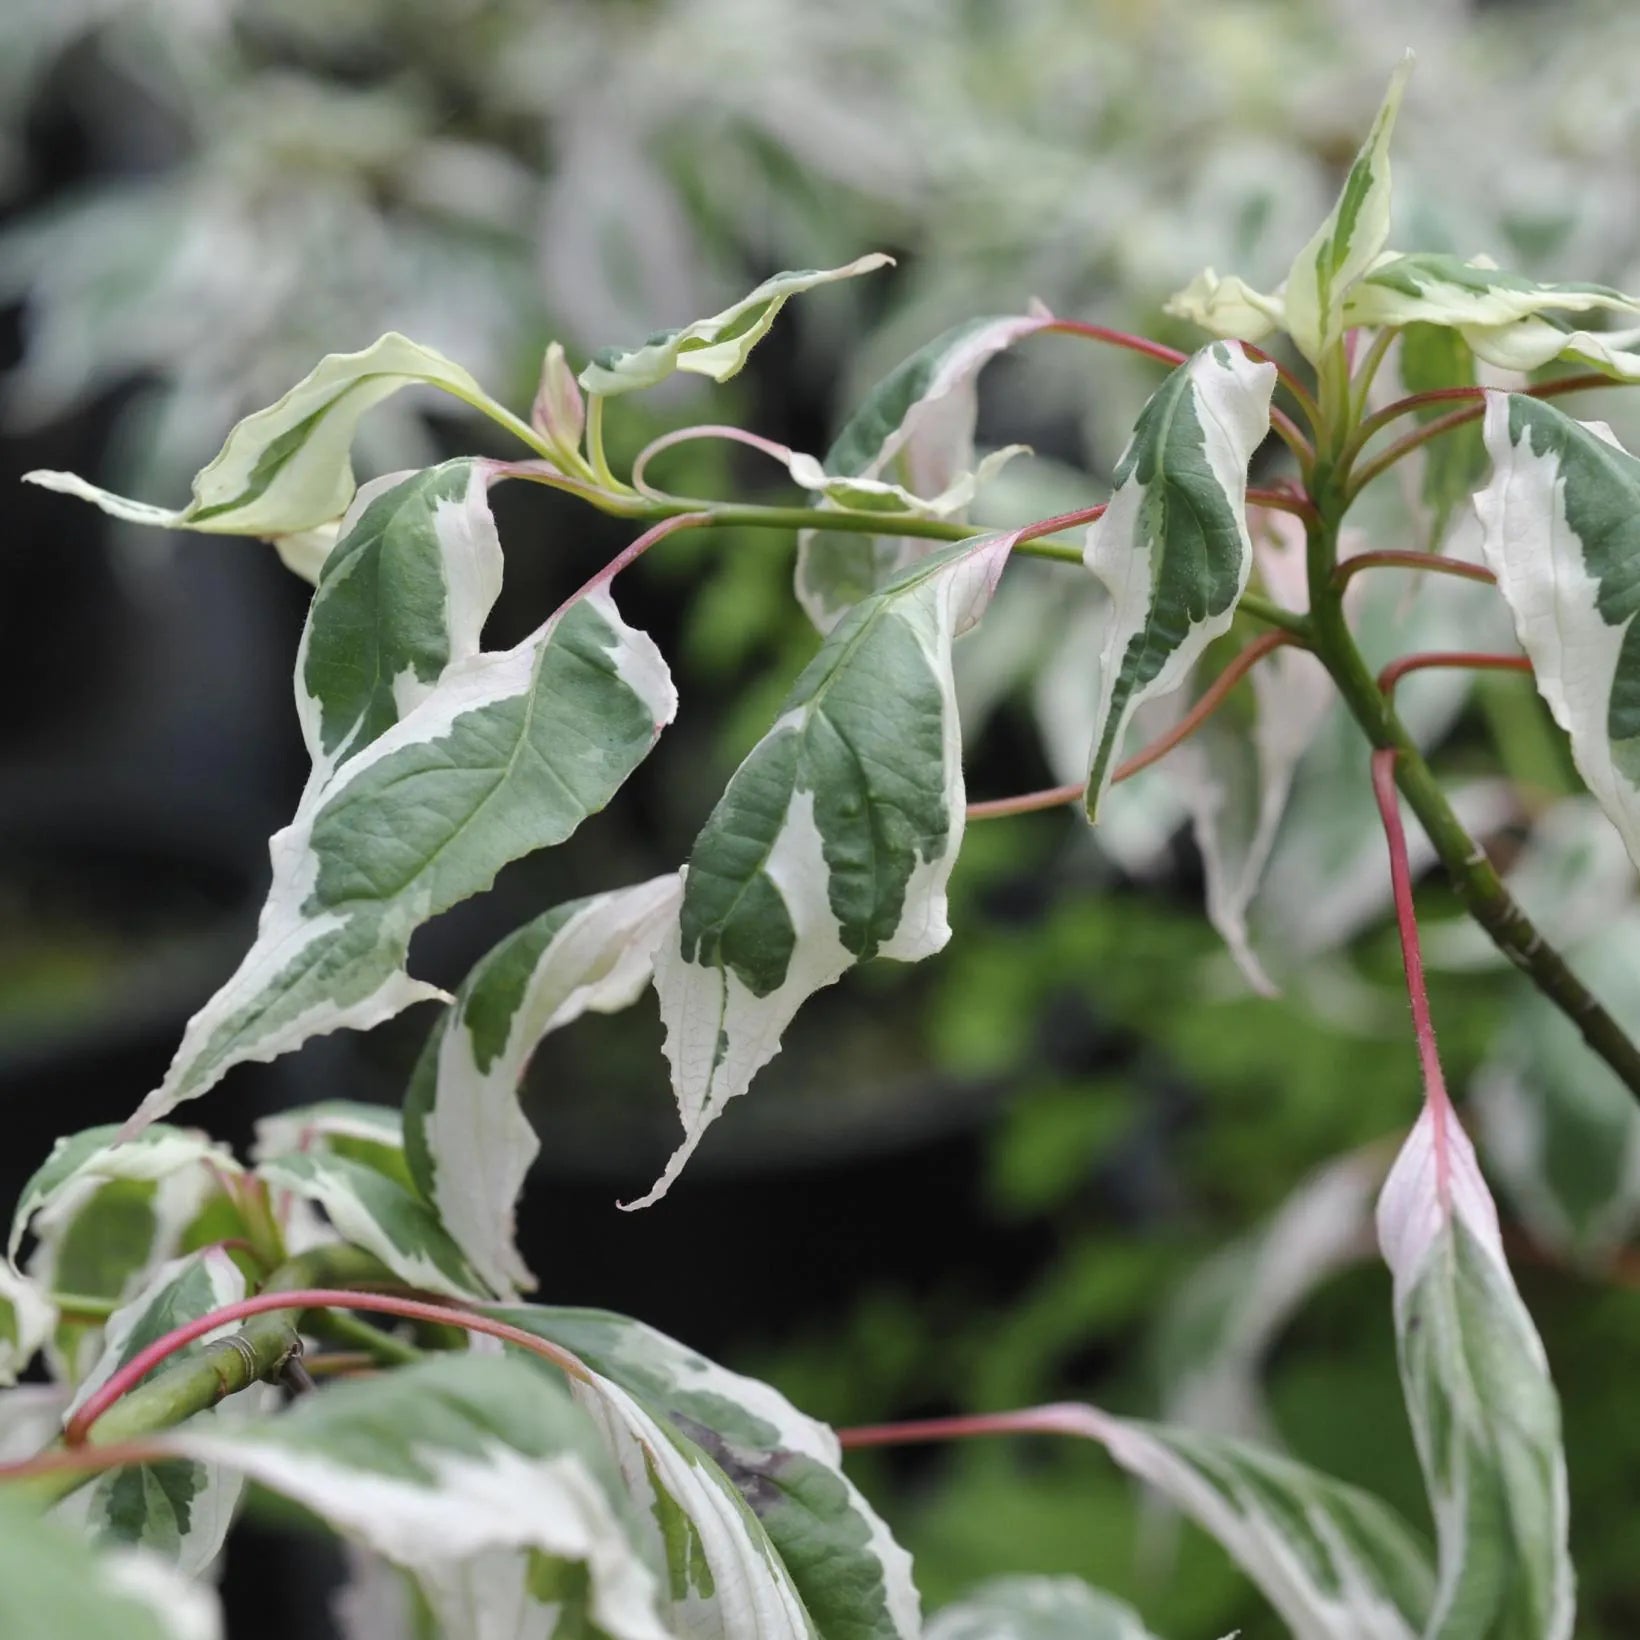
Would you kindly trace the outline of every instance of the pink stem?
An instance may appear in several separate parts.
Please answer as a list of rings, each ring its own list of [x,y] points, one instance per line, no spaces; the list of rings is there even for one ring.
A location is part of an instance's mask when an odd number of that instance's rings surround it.
[[[1061,1403],[997,1413],[960,1416],[849,1428],[837,1431],[841,1447],[850,1450],[880,1446],[920,1444],[998,1435],[1041,1433],[1066,1434],[1098,1439],[1103,1429],[1103,1419],[1093,1408],[1077,1404]]]
[[[1389,856],[1394,902],[1427,1109],[1431,1115],[1437,1194],[1444,1208],[1450,1206],[1450,1163],[1446,1133],[1452,1107],[1441,1069],[1423,969],[1406,840],[1401,818],[1396,779],[1397,748],[1374,749],[1371,767],[1373,789],[1381,815]]]
[[[1485,567],[1422,551],[1383,550],[1360,553],[1343,560],[1335,570],[1332,579],[1335,587],[1342,587],[1356,574],[1367,569],[1382,567],[1403,568],[1439,573],[1495,585],[1495,574]]]
[[[793,453],[790,448],[754,433],[726,424],[702,424],[675,430],[656,438],[641,451],[634,462],[630,481],[633,487],[653,499],[662,499],[644,485],[643,476],[649,461],[664,450],[689,441],[712,438],[736,442],[757,450],[787,466]]]
[[[89,1397],[65,1428],[64,1438],[69,1447],[84,1443],[95,1420],[174,1353],[208,1333],[261,1313],[289,1309],[341,1308],[454,1326],[502,1339],[542,1356],[576,1377],[587,1378],[587,1368],[571,1353],[518,1327],[456,1306],[343,1289],[313,1288],[253,1295],[183,1324],[142,1349]]]
[[[0,1482],[24,1480],[65,1470],[92,1471],[154,1463],[172,1455],[162,1444],[152,1441],[112,1442],[102,1445],[46,1450],[27,1459],[0,1465]]]
[[[1392,696],[1397,685],[1406,674],[1426,669],[1437,668],[1444,669],[1505,670],[1531,673],[1532,662],[1526,656],[1454,651],[1430,651],[1401,657],[1387,664],[1378,675],[1378,687],[1387,696]]]
[[[626,547],[560,605],[551,618],[555,620],[577,602],[610,583],[618,574],[668,535],[680,530],[710,524],[711,515],[703,511],[676,515],[657,523]]]

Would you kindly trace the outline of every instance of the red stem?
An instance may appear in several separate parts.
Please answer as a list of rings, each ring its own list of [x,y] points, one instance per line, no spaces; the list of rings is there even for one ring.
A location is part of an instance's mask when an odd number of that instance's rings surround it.
[[[56,1448],[39,1453],[27,1459],[0,1465],[0,1483],[33,1478],[65,1470],[92,1471],[154,1463],[173,1455],[161,1444],[151,1441],[113,1442],[92,1447]]]
[[[1356,574],[1367,569],[1382,567],[1404,568],[1429,571],[1495,585],[1495,574],[1483,566],[1449,558],[1435,553],[1422,551],[1383,550],[1360,553],[1341,561],[1332,576],[1333,585],[1340,589]]]
[[[665,537],[679,530],[709,524],[712,520],[707,512],[678,514],[657,523],[626,547],[561,604],[550,619],[555,620],[577,602],[611,582],[622,571]]]
[[[1441,1068],[1425,982],[1405,835],[1401,818],[1396,779],[1397,748],[1377,748],[1372,755],[1372,785],[1382,819],[1389,856],[1396,916],[1427,1107],[1431,1114],[1437,1194],[1444,1208],[1450,1205],[1450,1161],[1447,1149],[1447,1125],[1452,1109]]]
[[[1174,727],[1119,765],[1112,774],[1111,784],[1120,783],[1154,764],[1199,729],[1223,702],[1233,688],[1258,661],[1278,647],[1296,642],[1295,637],[1283,630],[1260,635],[1237,654]],[[969,820],[995,818],[1060,806],[1081,799],[1086,791],[1085,782],[968,805],[966,815]]]
[[[208,1333],[260,1313],[292,1309],[341,1308],[454,1326],[495,1337],[539,1354],[572,1375],[585,1378],[588,1371],[572,1353],[516,1326],[455,1306],[343,1289],[314,1288],[258,1294],[218,1309],[177,1327],[140,1351],[91,1395],[65,1427],[64,1440],[70,1447],[82,1444],[98,1417],[173,1354]]]
[[[878,1446],[919,1444],[997,1435],[1032,1433],[1066,1434],[1099,1439],[1105,1422],[1094,1408],[1069,1402],[996,1413],[961,1416],[849,1428],[837,1431],[841,1447],[850,1450]]]
[[[1392,696],[1397,685],[1406,674],[1430,668],[1461,668],[1479,670],[1506,670],[1530,673],[1533,665],[1526,656],[1489,654],[1480,652],[1456,652],[1432,651],[1403,656],[1387,664],[1378,675],[1378,687],[1387,696]]]

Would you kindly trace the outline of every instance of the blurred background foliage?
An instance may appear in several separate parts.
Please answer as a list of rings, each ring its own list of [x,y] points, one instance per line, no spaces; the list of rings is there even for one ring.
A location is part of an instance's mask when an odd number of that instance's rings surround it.
[[[317,359],[397,328],[460,359],[503,399],[526,404],[549,337],[576,357],[718,308],[770,272],[892,250],[896,271],[804,298],[728,389],[673,387],[616,407],[614,455],[690,419],[732,420],[819,453],[865,385],[951,322],[1027,302],[1185,342],[1159,303],[1205,263],[1272,284],[1320,215],[1404,45],[1421,61],[1396,144],[1399,243],[1495,256],[1529,274],[1640,286],[1638,12],[1627,4],[1356,0],[581,0],[13,0],[0,7],[0,301],[7,303],[4,475],[13,516],[0,635],[8,713],[0,788],[0,1060],[14,1189],[58,1132],[127,1113],[164,1064],[185,1015],[232,965],[260,898],[265,836],[286,817],[302,778],[287,681],[306,590],[248,543],[144,540],[10,482],[30,465],[74,467],[123,492],[175,500],[235,418],[277,396]],[[878,964],[815,1000],[753,1096],[728,1112],[672,1200],[635,1220],[612,1209],[650,1178],[674,1131],[651,1017],[586,1021],[544,1048],[529,1087],[546,1148],[525,1207],[524,1248],[550,1299],[624,1307],[753,1372],[838,1424],[1078,1396],[1141,1415],[1180,1410],[1254,1428],[1419,1516],[1421,1500],[1395,1378],[1387,1285],[1361,1220],[1282,1307],[1249,1322],[1246,1295],[1278,1287],[1258,1231],[1333,1158],[1361,1171],[1416,1110],[1418,1087],[1361,744],[1336,717],[1304,760],[1254,935],[1284,995],[1252,997],[1202,916],[1200,869],[1164,768],[1122,789],[1099,840],[1061,813],[974,827],[953,884],[953,946],[915,972]],[[1472,1088],[1567,1414],[1576,1548],[1590,1640],[1640,1631],[1632,1542],[1640,1441],[1622,1367],[1640,1352],[1634,1115],[1570,1033],[1492,964],[1429,882],[1435,1011],[1453,1085]],[[685,715],[611,816],[427,932],[416,961],[446,984],[520,918],[558,899],[670,868],[815,641],[790,594],[791,542],[744,531],[684,537],[646,560],[626,598],[677,661]],[[1278,1632],[1217,1550],[1143,1503],[1097,1452],[1021,1443],[860,1458],[859,1472],[916,1553],[931,1604],[995,1570],[1072,1570],[1134,1600],[1163,1635]],[[1407,705],[1490,845],[1630,1018],[1640,1017],[1633,873],[1581,814],[1566,758],[1523,682],[1418,678]],[[1074,776],[1083,754],[1077,663],[1086,614],[1062,581],[1022,564],[961,664],[972,792],[995,796]],[[1065,339],[1029,345],[987,372],[981,439],[1034,445],[984,501],[997,521],[1097,500],[1154,369]],[[415,1014],[363,1039],[321,1041],[282,1067],[246,1067],[198,1119],[241,1135],[258,1109],[339,1094],[396,1100],[427,1021]],[[507,644],[630,533],[552,497],[500,494],[509,583],[491,637]],[[1475,588],[1375,589],[1362,629],[1382,657],[1497,620]],[[406,395],[364,423],[361,473],[422,463],[490,436]],[[239,1633],[319,1620],[255,1538],[229,1569]],[[697,443],[669,454],[657,477],[685,494],[760,494],[772,481],[739,452]],[[1430,532],[1415,489],[1381,485],[1366,514],[1394,545]]]

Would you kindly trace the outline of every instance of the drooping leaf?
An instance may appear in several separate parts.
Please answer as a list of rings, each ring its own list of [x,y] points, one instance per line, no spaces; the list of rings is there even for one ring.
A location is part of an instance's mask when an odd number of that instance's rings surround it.
[[[1515,619],[1519,640],[1533,664],[1538,690],[1570,740],[1574,760],[1588,787],[1624,838],[1632,858],[1640,863],[1640,626],[1640,461],[1620,448],[1602,425],[1581,423],[1526,395],[1488,394],[1484,437],[1494,468],[1492,479],[1475,501],[1484,528],[1483,551]]]
[[[508,652],[480,654],[453,668],[428,697],[327,779],[308,786],[291,824],[272,838],[273,882],[254,944],[234,975],[190,1022],[164,1083],[145,1100],[132,1123],[142,1125],[206,1091],[236,1062],[272,1059],[316,1035],[345,1027],[366,1028],[439,991],[410,978],[403,967],[410,936],[427,919],[490,884],[501,865],[564,839],[611,798],[673,716],[677,696],[654,643],[624,623],[606,592],[577,600]]]
[[[771,277],[739,301],[718,314],[677,329],[660,331],[634,348],[611,347],[600,350],[579,376],[580,385],[589,393],[608,396],[653,386],[679,370],[701,374],[721,383],[738,374],[756,343],[767,333],[782,307],[794,294],[891,265],[892,258],[873,253],[837,269],[784,272]]]
[[[1567,329],[1544,318],[1530,318],[1495,329],[1469,327],[1463,335],[1477,356],[1502,369],[1530,372],[1554,361],[1580,364],[1625,383],[1640,382],[1640,326],[1606,332]]]
[[[596,1428],[555,1377],[515,1360],[470,1353],[432,1358],[366,1383],[338,1385],[306,1397],[284,1413],[232,1429],[205,1431],[184,1427],[164,1439],[180,1455],[227,1466],[308,1507],[331,1525],[415,1574],[448,1640],[513,1640],[521,1634],[570,1640],[593,1632],[617,1640],[669,1640],[655,1610],[659,1589],[646,1557],[647,1543]]]
[[[1456,509],[1467,501],[1486,469],[1486,456],[1479,425],[1472,422],[1453,428],[1422,447],[1422,496],[1429,513],[1427,539],[1432,549],[1443,539]],[[1432,323],[1418,322],[1409,324],[1401,336],[1399,359],[1400,378],[1409,393],[1476,385],[1474,354],[1458,332]],[[1450,406],[1439,401],[1417,411],[1418,419],[1426,424]]]
[[[95,1553],[79,1534],[33,1513],[21,1501],[0,1493],[0,1633],[21,1640],[206,1640],[221,1640],[221,1614],[214,1592],[182,1576],[156,1556],[130,1551]]]
[[[1433,1580],[1426,1551],[1394,1512],[1369,1494],[1240,1441],[1113,1417],[1091,1407],[1057,1408],[1058,1426],[1102,1443],[1117,1464],[1144,1481],[1215,1539],[1240,1565],[1299,1640],[1418,1640],[1432,1596]]]
[[[440,388],[518,432],[522,425],[487,397],[470,373],[438,353],[391,332],[360,353],[328,355],[277,403],[245,419],[233,429],[220,452],[193,480],[193,500],[174,511],[110,494],[69,473],[40,471],[25,475],[30,481],[88,500],[120,519],[162,527],[266,537],[287,536],[327,524],[345,513],[356,488],[349,454],[355,430],[363,413],[404,387],[423,382]]]
[[[1284,287],[1286,328],[1303,354],[1315,364],[1342,339],[1346,327],[1345,302],[1351,290],[1376,262],[1389,236],[1391,199],[1390,140],[1412,63],[1410,52],[1398,66],[1369,133],[1353,163],[1332,212],[1294,260]]]
[[[1084,562],[1111,595],[1103,638],[1087,801],[1089,816],[1095,816],[1132,714],[1146,700],[1175,689],[1210,641],[1226,631],[1251,573],[1252,552],[1245,512],[1246,475],[1251,456],[1268,431],[1274,365],[1253,362],[1237,345],[1212,343],[1175,369],[1147,403],[1115,472],[1116,489],[1104,515],[1089,527]]]
[[[0,1263],[0,1388],[11,1386],[52,1334],[57,1322],[57,1312],[36,1283],[18,1272],[8,1263]]]
[[[106,1472],[61,1504],[58,1512],[100,1543],[146,1548],[160,1555],[189,1577],[201,1576],[214,1561],[226,1537],[243,1487],[240,1477],[217,1466],[181,1459],[167,1459]],[[223,1249],[209,1249],[177,1259],[157,1269],[142,1290],[108,1319],[101,1355],[69,1404],[70,1414],[110,1377],[146,1347],[177,1327],[245,1297],[245,1276]],[[231,1324],[179,1351],[172,1361],[199,1352],[210,1342],[235,1330]],[[230,1418],[245,1411],[237,1400],[221,1409]],[[200,1414],[207,1422],[220,1414]]]
[[[840,1468],[841,1451],[832,1430],[804,1416],[770,1386],[728,1371],[641,1323],[608,1312],[528,1306],[494,1310],[495,1314],[568,1348],[597,1375],[598,1382],[576,1394],[603,1405],[607,1427],[642,1511],[652,1510],[661,1524],[678,1632],[735,1640],[740,1634],[813,1634],[839,1640],[909,1640],[920,1633],[919,1605],[908,1558]],[[782,1614],[771,1628],[756,1628],[746,1620],[754,1608]],[[666,1528],[664,1494],[688,1517]],[[724,1511],[725,1488],[741,1506]],[[742,1524],[742,1507],[750,1513],[751,1533]],[[768,1566],[754,1553],[761,1540]]]
[[[1378,1207],[1379,1239],[1394,1282],[1396,1328],[1403,1386],[1438,1535],[1438,1589],[1426,1632],[1434,1640],[1476,1640],[1501,1635],[1563,1640],[1573,1632],[1573,1575],[1567,1548],[1568,1503],[1559,1409],[1540,1340],[1515,1288],[1504,1256],[1495,1209],[1480,1174],[1472,1146],[1445,1101],[1425,1109],[1389,1174]]]
[[[832,480],[831,502],[855,507],[872,504],[871,486],[885,486],[893,504],[944,518],[968,506],[978,483],[996,470],[995,457],[976,469],[974,437],[977,414],[976,377],[987,362],[1003,350],[1054,322],[1048,313],[976,319],[954,327],[907,358],[874,387],[835,440],[818,472],[807,477],[807,487],[821,489]],[[829,631],[844,612],[935,547],[928,539],[826,531],[822,525],[801,533],[795,581],[798,598],[820,631]]]
[[[1610,287],[1585,283],[1541,284],[1499,269],[1485,257],[1464,261],[1450,254],[1414,253],[1382,257],[1350,292],[1347,321],[1353,325],[1394,327],[1424,325],[1492,330],[1543,314],[1609,311],[1640,314],[1640,303]]]
[[[1156,1640],[1133,1608],[1074,1577],[1015,1576],[992,1579],[936,1614],[925,1630],[925,1640]]]
[[[482,625],[500,591],[502,572],[501,548],[486,496],[495,464],[460,458],[419,472],[376,479],[359,490],[327,558],[308,614],[296,666],[298,714],[310,755],[321,778],[336,764],[363,749],[428,696],[452,667],[478,654]]]
[[[911,962],[939,950],[949,936],[944,891],[961,839],[965,812],[959,731],[952,679],[951,642],[982,615],[1016,536],[1004,533],[964,542],[920,563],[850,612],[791,688],[772,728],[741,765],[698,837],[687,869],[678,921],[662,940],[655,959],[655,981],[685,1138],[643,1206],[664,1194],[712,1120],[778,1049],[780,1035],[803,1001],[857,963],[879,954]]]
[[[615,1012],[633,1003],[651,978],[655,948],[680,899],[681,881],[675,873],[623,890],[597,895],[556,907],[509,936],[477,964],[430,1035],[406,1094],[404,1131],[408,1158],[417,1187],[490,1289],[504,1297],[536,1283],[513,1245],[513,1205],[539,1146],[533,1128],[518,1105],[518,1086],[539,1040],[588,1011]]]
[[[485,1295],[487,1288],[428,1205],[409,1188],[367,1164],[323,1149],[270,1157],[260,1163],[256,1172],[275,1190],[289,1192],[320,1207],[342,1239],[373,1254],[409,1286],[461,1298]]]

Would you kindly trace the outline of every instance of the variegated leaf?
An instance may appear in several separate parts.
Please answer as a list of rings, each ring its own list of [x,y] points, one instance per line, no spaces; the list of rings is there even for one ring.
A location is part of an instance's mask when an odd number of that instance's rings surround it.
[[[782,307],[795,294],[891,265],[892,258],[873,253],[840,268],[779,273],[765,281],[745,297],[718,314],[677,329],[659,332],[634,348],[609,347],[598,352],[580,375],[580,385],[589,393],[607,396],[653,386],[679,370],[701,374],[721,383],[739,373],[754,346],[767,333]]]
[[[632,1004],[650,980],[655,949],[680,900],[681,880],[676,872],[633,887],[557,906],[509,936],[477,964],[428,1039],[406,1095],[404,1131],[408,1158],[417,1187],[488,1287],[502,1297],[536,1285],[513,1243],[514,1204],[538,1148],[537,1135],[518,1104],[518,1086],[540,1039],[590,1010],[609,1014]]]
[[[267,1158],[259,1164],[257,1172],[274,1190],[289,1192],[321,1208],[341,1239],[372,1254],[409,1286],[464,1299],[487,1293],[486,1285],[425,1202],[409,1188],[364,1162],[325,1150],[317,1149]]]
[[[62,1419],[71,1393],[60,1384],[28,1384],[8,1387],[0,1392],[0,1463],[10,1463],[33,1457],[50,1445],[60,1435]]]
[[[404,972],[410,935],[428,918],[490,885],[501,865],[568,837],[587,815],[602,808],[647,753],[675,710],[676,697],[663,660],[649,638],[624,624],[606,591],[577,600],[508,652],[480,654],[453,668],[429,696],[326,780],[307,787],[292,823],[272,838],[273,882],[254,944],[238,970],[190,1022],[164,1083],[145,1100],[131,1124],[138,1127],[209,1089],[236,1062],[277,1058],[313,1036],[345,1027],[366,1028],[437,992]]]
[[[1419,323],[1446,327],[1494,329],[1544,314],[1601,311],[1640,313],[1640,303],[1610,287],[1584,283],[1540,284],[1502,270],[1485,257],[1464,261],[1438,252],[1388,255],[1379,259],[1352,290],[1346,307],[1350,325],[1399,327]]]
[[[1462,334],[1477,356],[1502,369],[1527,373],[1554,361],[1581,364],[1623,383],[1640,382],[1640,327],[1604,332],[1569,330],[1544,318],[1529,318],[1507,326],[1490,329],[1470,326]]]
[[[1236,276],[1221,276],[1208,267],[1163,305],[1166,313],[1194,324],[1223,339],[1258,342],[1272,332],[1286,327],[1286,312],[1282,296],[1260,293]]]
[[[1422,498],[1428,515],[1423,532],[1431,550],[1438,550],[1459,507],[1465,505],[1486,469],[1486,456],[1479,425],[1473,422],[1452,428],[1423,446],[1419,453],[1422,467]],[[1400,379],[1409,394],[1476,385],[1477,374],[1474,354],[1459,332],[1435,324],[1416,322],[1403,329],[1397,359]],[[1449,401],[1436,400],[1415,411],[1420,423],[1428,423],[1449,407]]]
[[[1296,1640],[1419,1640],[1432,1595],[1433,1580],[1425,1551],[1398,1516],[1371,1495],[1240,1441],[1112,1417],[1091,1407],[1056,1408],[1056,1426],[1100,1442],[1115,1461],[1196,1522],[1236,1560],[1289,1627]]]
[[[531,413],[531,424],[553,448],[560,458],[579,451],[585,427],[585,409],[580,389],[560,343],[554,340],[545,350],[539,383]]]
[[[80,1535],[33,1513],[21,1501],[0,1494],[0,1633],[18,1640],[204,1640],[222,1640],[221,1614],[214,1592],[191,1581],[156,1556],[133,1551],[95,1553]]]
[[[974,446],[978,373],[997,353],[1054,322],[1046,312],[972,320],[951,329],[907,358],[870,391],[813,474],[793,471],[798,480],[839,506],[872,505],[871,486],[881,486],[896,507],[944,517],[967,508],[977,487],[1001,465],[996,456],[977,467]],[[880,588],[935,545],[927,539],[827,531],[822,525],[800,534],[796,578],[797,596],[820,631],[828,631],[848,608]],[[997,454],[1003,459],[1019,451],[1017,445]]]
[[[803,1415],[769,1386],[726,1370],[645,1325],[607,1312],[526,1307],[495,1310],[498,1316],[569,1348],[597,1376],[575,1392],[605,1429],[642,1516],[656,1521],[657,1543],[668,1569],[673,1630],[704,1640],[737,1640],[741,1635],[850,1637],[854,1640],[912,1640],[921,1633],[919,1605],[908,1559],[870,1506],[841,1472],[841,1451],[832,1430]]]
[[[1144,701],[1175,690],[1210,641],[1227,631],[1251,572],[1252,552],[1245,512],[1246,474],[1252,455],[1268,431],[1274,365],[1254,362],[1236,345],[1220,341],[1205,348],[1174,370],[1147,404],[1114,474],[1117,487],[1104,515],[1089,527],[1084,562],[1111,595],[1100,651],[1100,673],[1087,797],[1088,814],[1094,818],[1132,715]]]
[[[1438,1535],[1438,1589],[1426,1631],[1432,1640],[1476,1640],[1496,1634],[1562,1640],[1572,1633],[1574,1594],[1567,1540],[1569,1502],[1558,1405],[1540,1340],[1514,1286],[1503,1252],[1495,1208],[1479,1172],[1472,1146],[1444,1098],[1426,1107],[1390,1173],[1378,1205],[1378,1236],[1392,1276],[1402,1382]]]
[[[174,511],[110,494],[69,473],[40,471],[25,475],[29,480],[90,501],[117,517],[145,525],[275,538],[308,531],[341,517],[353,498],[355,484],[350,455],[355,428],[365,412],[404,387],[424,383],[441,388],[516,431],[529,431],[489,398],[469,373],[438,353],[391,332],[360,353],[328,355],[277,403],[245,419],[233,429],[220,452],[194,479],[192,501]]]
[[[59,1506],[58,1513],[101,1543],[141,1547],[158,1553],[190,1578],[202,1575],[215,1559],[227,1535],[242,1489],[241,1478],[214,1465],[182,1459],[168,1459],[105,1472]],[[214,1247],[176,1259],[156,1270],[141,1291],[108,1319],[101,1355],[69,1404],[70,1414],[110,1377],[146,1347],[177,1327],[245,1297],[245,1276],[225,1251]],[[235,1330],[232,1323],[180,1351],[179,1356],[198,1353],[210,1342]],[[221,1415],[241,1414],[245,1409],[236,1402]]]
[[[1346,327],[1345,303],[1353,288],[1376,262],[1387,240],[1390,226],[1391,184],[1389,145],[1412,62],[1410,52],[1398,66],[1371,129],[1350,170],[1334,209],[1293,263],[1284,286],[1286,328],[1301,352],[1314,364],[1341,341]]]
[[[429,696],[451,668],[478,654],[483,623],[500,592],[503,556],[486,495],[496,464],[461,458],[416,473],[391,475],[362,486],[342,523],[337,544],[327,557],[308,614],[296,664],[298,714],[318,780],[345,758],[359,752]]]
[[[57,1323],[57,1312],[37,1284],[6,1263],[0,1263],[0,1389],[13,1385],[54,1331]]]
[[[1581,423],[1526,395],[1488,394],[1484,437],[1494,465],[1493,478],[1475,500],[1484,528],[1484,555],[1513,614],[1519,640],[1533,664],[1538,690],[1569,737],[1576,767],[1640,863],[1640,626],[1640,461],[1620,448],[1603,425]]]
[[[281,1415],[231,1430],[180,1429],[164,1439],[180,1455],[227,1466],[311,1509],[334,1527],[415,1574],[447,1640],[515,1640],[524,1635],[562,1640],[592,1632],[617,1640],[670,1640],[657,1614],[658,1585],[647,1558],[648,1539],[594,1425],[555,1378],[516,1360],[466,1352],[417,1363],[368,1384],[340,1385],[309,1396]]]
[[[934,1616],[925,1631],[925,1640],[1156,1640],[1133,1608],[1073,1577],[1017,1576],[992,1579]]]
[[[663,1196],[713,1119],[777,1051],[783,1030],[805,998],[835,981],[853,964],[879,954],[910,962],[939,951],[949,937],[944,890],[963,834],[965,804],[951,652],[954,638],[980,618],[1017,536],[1003,533],[964,542],[920,563],[850,612],[795,682],[772,728],[743,762],[697,838],[685,879],[678,921],[662,940],[655,959],[655,979],[685,1139],[642,1206]]]
[[[280,1112],[257,1120],[251,1160],[259,1164],[290,1155],[319,1151],[344,1157],[408,1186],[412,1182],[405,1156],[404,1120],[397,1109],[347,1100],[331,1100]]]

